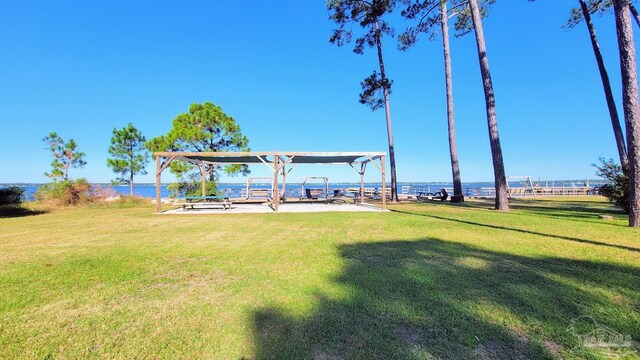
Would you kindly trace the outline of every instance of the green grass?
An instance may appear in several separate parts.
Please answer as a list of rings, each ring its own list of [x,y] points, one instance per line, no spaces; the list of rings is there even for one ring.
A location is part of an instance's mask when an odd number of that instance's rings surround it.
[[[517,201],[511,213],[496,213],[483,201],[458,206],[443,204],[397,204],[390,213],[350,213],[158,216],[151,207],[62,209],[0,219],[0,358],[265,358],[364,359],[381,358],[429,359],[604,358],[602,350],[581,347],[578,339],[568,329],[573,319],[588,315],[598,323],[635,341],[630,357],[637,358],[640,335],[640,231],[625,227],[626,219],[598,198]],[[599,220],[597,214],[614,214],[614,221]]]

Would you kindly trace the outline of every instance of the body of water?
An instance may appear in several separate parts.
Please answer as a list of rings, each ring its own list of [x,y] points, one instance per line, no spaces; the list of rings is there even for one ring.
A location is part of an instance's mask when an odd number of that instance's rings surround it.
[[[452,183],[448,182],[402,182],[398,184],[398,193],[416,194],[420,192],[434,192],[444,188],[451,192]],[[222,193],[231,197],[242,197],[246,195],[246,184],[242,183],[219,183],[218,190]],[[568,187],[577,186],[584,186],[588,183],[583,180],[550,180],[546,181],[533,182],[537,186],[564,186]],[[134,194],[138,196],[150,198],[155,197],[155,184],[134,184]],[[463,194],[474,193],[480,189],[486,189],[495,187],[493,182],[476,182],[472,183],[463,183]],[[0,187],[15,186],[22,187],[25,191],[25,200],[33,200],[33,196],[36,191],[42,184],[0,184]],[[302,191],[302,185],[299,183],[286,183],[287,196],[299,196]],[[104,188],[111,189],[118,194],[129,195],[129,185],[119,186],[115,186],[107,184],[95,184]],[[360,183],[330,183],[329,188],[330,194],[334,189],[355,188],[360,188]],[[268,183],[253,183],[250,189],[270,189],[271,185]],[[324,189],[324,183],[306,183],[305,188],[320,188]],[[162,197],[168,197],[172,194],[167,189],[167,184],[163,184],[161,190]],[[365,188],[381,188],[381,183],[365,183]],[[517,182],[510,182],[510,187],[523,187],[525,182],[519,181]],[[606,182],[597,180],[588,182],[590,186],[598,186]],[[391,184],[387,182],[387,187]]]

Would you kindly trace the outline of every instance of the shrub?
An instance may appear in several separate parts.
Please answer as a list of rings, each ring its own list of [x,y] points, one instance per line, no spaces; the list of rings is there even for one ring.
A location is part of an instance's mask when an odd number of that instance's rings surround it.
[[[601,177],[607,179],[610,183],[601,186],[599,190],[600,194],[608,198],[610,202],[624,210],[625,213],[629,214],[629,179],[623,172],[621,166],[615,163],[612,159],[606,160],[603,158],[599,158],[600,165],[592,165],[598,169],[596,174]]]
[[[40,187],[35,194],[35,198],[40,201],[52,201],[64,205],[74,205],[91,203],[103,199],[109,195],[110,190],[92,186],[86,179],[68,180],[46,184]]]
[[[173,197],[184,196],[202,196],[201,183],[198,181],[182,181],[180,182],[172,183],[168,185],[167,189],[172,192]],[[216,182],[212,181],[206,181],[206,195],[213,196],[217,195],[217,186]]]
[[[12,187],[0,188],[0,205],[10,205],[21,204],[24,193],[24,189],[16,186],[10,186]]]

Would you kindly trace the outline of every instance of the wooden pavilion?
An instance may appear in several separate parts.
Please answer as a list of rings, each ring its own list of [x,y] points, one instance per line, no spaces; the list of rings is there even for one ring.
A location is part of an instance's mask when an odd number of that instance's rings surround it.
[[[347,165],[353,168],[360,176],[360,199],[364,198],[364,177],[368,163],[372,163],[381,172],[382,197],[382,208],[386,210],[386,171],[385,165],[386,153],[382,152],[282,152],[276,151],[272,152],[155,152],[156,164],[156,211],[161,213],[161,173],[174,161],[184,161],[197,166],[201,173],[202,183],[202,195],[206,195],[206,165],[234,165],[263,164],[273,172],[272,186],[273,192],[273,210],[277,212],[279,204],[282,200],[279,194],[281,184],[283,194],[286,190],[286,176],[296,166],[302,164],[330,164]]]

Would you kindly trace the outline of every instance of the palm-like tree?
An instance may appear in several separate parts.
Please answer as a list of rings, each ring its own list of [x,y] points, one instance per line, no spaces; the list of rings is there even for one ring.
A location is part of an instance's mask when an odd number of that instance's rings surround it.
[[[634,37],[630,13],[630,0],[614,0],[613,3],[620,57],[623,92],[623,105],[627,135],[627,144],[629,164],[629,226],[640,227],[640,111],[638,98],[639,94]]]
[[[591,14],[604,12],[612,4],[603,3],[598,0],[592,0],[588,2],[584,0],[579,0],[580,8],[576,8],[572,9],[572,15],[565,27],[573,28],[583,20],[586,24],[589,33],[592,46],[598,67],[609,112],[614,135],[621,166],[625,175],[628,171],[628,161],[627,150],[622,127],[620,121],[609,77],[600,48],[594,25],[592,21]]]
[[[375,71],[361,83],[362,89],[360,96],[360,102],[368,106],[374,111],[384,106],[388,139],[391,180],[391,201],[398,201],[395,153],[389,96],[390,97],[392,81],[387,77],[382,49],[382,36],[387,35],[393,35],[393,30],[383,18],[384,15],[391,12],[395,4],[395,0],[327,0],[327,7],[330,12],[330,17],[338,26],[330,38],[330,42],[341,46],[350,42],[353,35],[353,23],[364,29],[364,33],[355,40],[354,52],[361,55],[366,47],[375,48],[377,52],[378,64],[380,73]]]
[[[485,97],[490,144],[491,148],[494,172],[496,194],[495,203],[495,209],[502,211],[508,211],[509,209],[507,184],[497,122],[495,98],[484,36],[481,13],[479,9],[477,0],[469,0],[469,7],[471,14],[473,26],[475,31],[477,48]]]
[[[420,33],[428,33],[430,39],[435,39],[438,25],[442,33],[443,43],[443,51],[445,67],[445,79],[447,106],[447,117],[451,166],[454,191],[451,202],[464,202],[456,142],[454,110],[453,90],[452,71],[448,21],[449,17],[448,0],[402,0],[405,7],[402,12],[402,16],[410,20],[414,21],[414,25],[410,27],[403,33],[399,37],[399,49],[403,51],[408,49],[416,43]],[[454,8],[459,7],[464,4],[454,3]]]
[[[449,17],[447,9],[447,0],[440,0],[441,19],[441,23],[443,42],[443,49],[445,69],[445,79],[447,106],[447,114],[450,156],[453,181],[454,191],[451,202],[464,202],[464,197],[462,191],[461,177],[458,159],[456,139],[455,128],[453,92],[452,68],[449,39],[449,32],[448,21]]]

